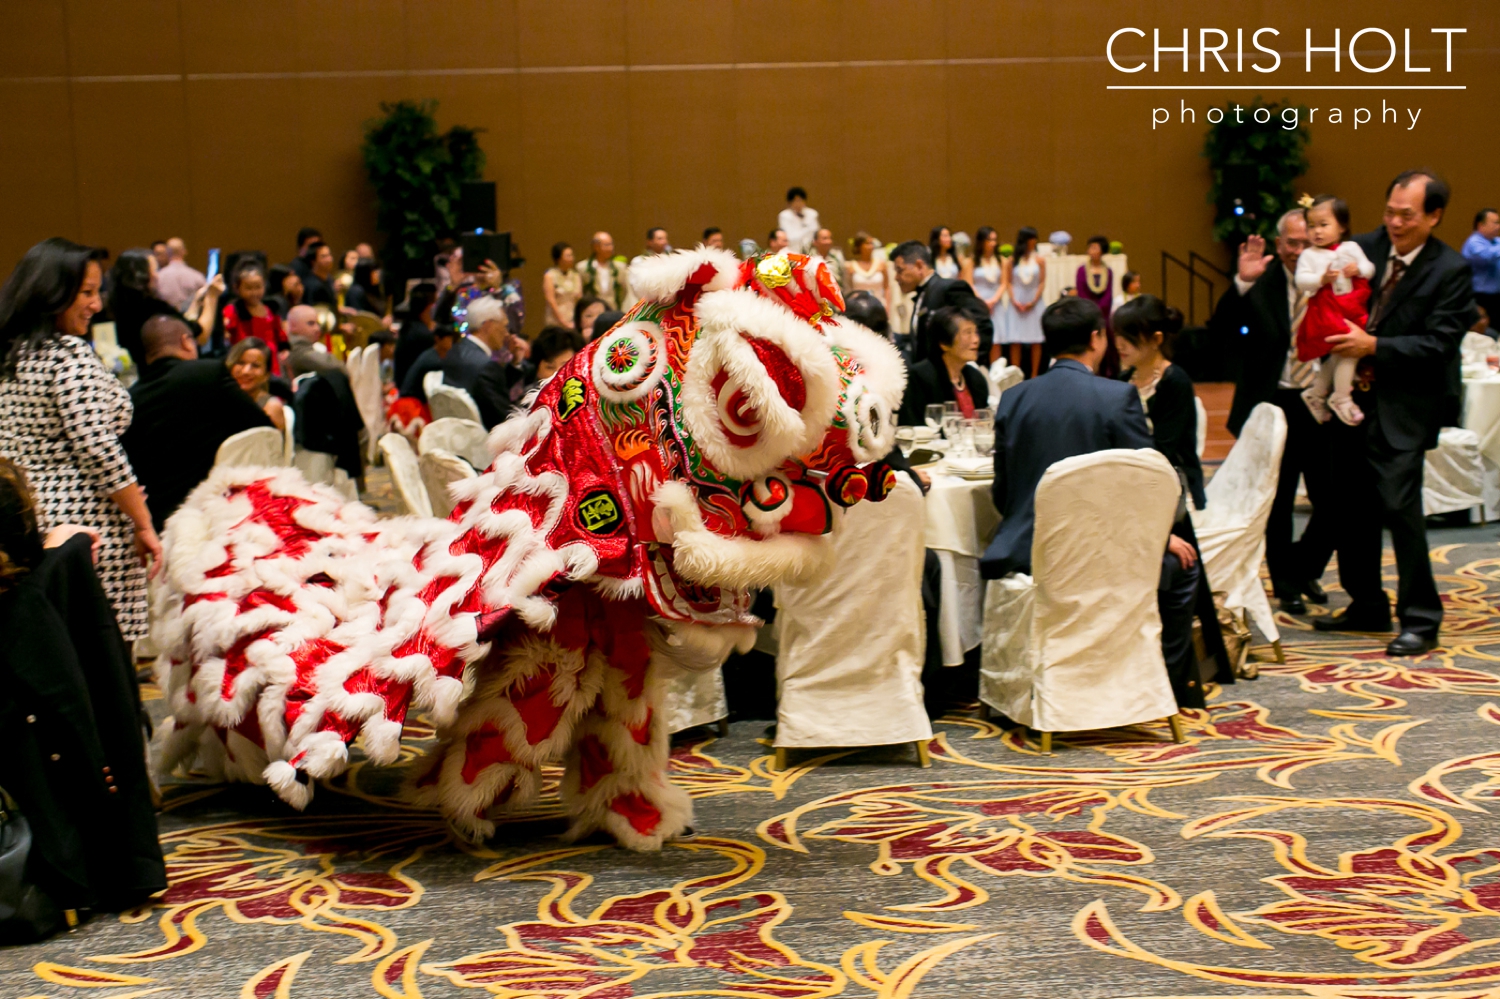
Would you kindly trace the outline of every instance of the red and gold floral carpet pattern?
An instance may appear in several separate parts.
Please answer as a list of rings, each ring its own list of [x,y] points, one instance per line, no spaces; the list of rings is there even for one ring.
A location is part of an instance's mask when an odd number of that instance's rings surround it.
[[[940,724],[930,771],[916,768],[908,747],[794,756],[788,772],[774,772],[760,723],[736,723],[732,737],[680,746],[672,773],[696,798],[698,834],[651,856],[597,843],[563,844],[554,787],[528,819],[507,825],[482,849],[456,844],[433,815],[400,804],[394,771],[356,764],[301,816],[272,803],[263,790],[173,784],[161,822],[172,887],[154,906],[97,920],[46,944],[0,952],[0,995],[7,997],[379,997],[409,999],[485,995],[555,999],[697,996],[778,999],[1010,996],[1187,997],[1194,996],[1453,999],[1500,995],[1500,563],[1488,528],[1472,530],[1486,542],[1435,548],[1448,614],[1445,652],[1415,661],[1386,659],[1375,636],[1322,637],[1284,616],[1287,663],[1262,665],[1262,680],[1219,690],[1207,712],[1190,715],[1186,745],[1171,744],[1163,725],[1061,738],[1053,758],[985,721],[956,716]],[[407,753],[416,754],[433,733],[412,725]]]

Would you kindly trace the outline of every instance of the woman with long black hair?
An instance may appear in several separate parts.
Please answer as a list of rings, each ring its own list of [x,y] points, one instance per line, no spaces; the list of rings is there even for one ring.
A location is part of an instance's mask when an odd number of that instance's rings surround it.
[[[117,343],[130,354],[138,370],[145,366],[145,356],[141,338],[141,330],[146,320],[156,315],[167,315],[184,321],[201,345],[206,345],[207,337],[198,320],[200,316],[214,317],[224,285],[222,276],[218,275],[201,289],[185,313],[158,297],[156,291],[157,264],[150,250],[135,248],[123,252],[110,272],[109,313],[114,318]]]
[[[134,410],[128,393],[102,365],[87,339],[90,320],[101,308],[100,287],[106,251],[54,237],[31,247],[0,290],[0,453],[24,469],[35,495],[43,531],[57,524],[74,523],[94,528],[100,535],[98,572],[126,641],[135,641],[147,634],[146,586],[148,565],[153,575],[163,553],[144,496],[118,437],[129,427]]]

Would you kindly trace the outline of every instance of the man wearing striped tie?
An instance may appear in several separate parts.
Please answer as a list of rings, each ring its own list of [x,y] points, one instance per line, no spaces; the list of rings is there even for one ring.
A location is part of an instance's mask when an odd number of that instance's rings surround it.
[[[1293,614],[1307,613],[1304,597],[1322,605],[1328,599],[1318,582],[1334,550],[1328,514],[1321,516],[1327,464],[1322,431],[1300,395],[1317,373],[1318,363],[1297,360],[1294,334],[1306,307],[1306,296],[1297,291],[1293,278],[1300,253],[1309,245],[1303,210],[1294,208],[1279,218],[1273,256],[1267,254],[1264,238],[1251,235],[1240,248],[1233,286],[1221,297],[1210,324],[1238,361],[1236,390],[1228,422],[1230,432],[1237,434],[1255,406],[1266,401],[1282,408],[1288,425],[1278,489],[1267,523],[1266,557],[1273,588],[1283,610]],[[1294,542],[1293,511],[1299,476],[1305,479],[1314,514],[1300,540]]]
[[[1397,176],[1388,187],[1382,227],[1354,239],[1376,267],[1366,330],[1349,323],[1349,332],[1327,338],[1335,353],[1360,359],[1354,396],[1366,418],[1357,426],[1327,424],[1330,467],[1338,489],[1337,540],[1341,581],[1352,602],[1343,614],[1314,621],[1319,630],[1362,631],[1389,630],[1390,608],[1381,580],[1382,525],[1390,530],[1399,577],[1396,608],[1402,632],[1386,646],[1388,656],[1425,654],[1436,646],[1443,610],[1430,563],[1422,501],[1425,451],[1437,446],[1439,428],[1456,424],[1460,403],[1459,341],[1477,318],[1469,263],[1432,234],[1449,202],[1449,186],[1430,172],[1409,170]]]

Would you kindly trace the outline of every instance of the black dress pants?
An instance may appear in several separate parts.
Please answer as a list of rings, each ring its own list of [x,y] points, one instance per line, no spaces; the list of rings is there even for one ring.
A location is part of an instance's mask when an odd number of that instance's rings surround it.
[[[1184,567],[1175,555],[1167,551],[1163,556],[1158,592],[1158,604],[1162,630],[1161,636],[1162,648],[1168,674],[1179,707],[1203,708],[1204,700],[1192,638],[1192,627],[1202,562],[1197,560],[1192,567]]]
[[[1304,582],[1322,577],[1334,552],[1335,542],[1331,525],[1334,507],[1320,505],[1329,502],[1325,487],[1329,471],[1324,429],[1313,417],[1297,389],[1278,389],[1272,401],[1284,411],[1287,424],[1287,435],[1280,468],[1277,490],[1266,525],[1266,560],[1275,595],[1280,599],[1299,596]],[[1293,541],[1294,525],[1293,516],[1299,476],[1304,477],[1313,512],[1300,539]]]
[[[1372,404],[1362,425],[1350,427],[1335,419],[1326,426],[1330,467],[1343,497],[1336,522],[1340,581],[1352,601],[1348,612],[1362,621],[1389,619],[1390,607],[1381,579],[1382,525],[1391,532],[1399,578],[1395,611],[1403,629],[1434,639],[1444,615],[1431,567],[1422,502],[1422,491],[1425,451],[1394,448],[1379,427],[1378,413]]]

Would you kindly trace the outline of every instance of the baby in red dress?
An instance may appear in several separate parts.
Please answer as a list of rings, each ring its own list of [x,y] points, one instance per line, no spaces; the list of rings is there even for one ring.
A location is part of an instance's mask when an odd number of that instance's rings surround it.
[[[1363,330],[1368,321],[1369,282],[1375,268],[1358,245],[1348,238],[1350,216],[1345,201],[1332,195],[1318,195],[1304,211],[1311,246],[1301,253],[1294,278],[1298,290],[1311,296],[1296,335],[1298,360],[1323,359],[1314,384],[1303,392],[1303,399],[1318,422],[1326,422],[1335,414],[1347,425],[1358,425],[1364,415],[1352,398],[1352,386],[1358,359],[1331,354],[1326,337],[1347,333],[1349,322]]]

